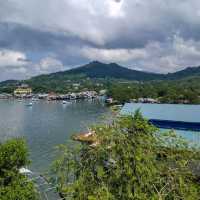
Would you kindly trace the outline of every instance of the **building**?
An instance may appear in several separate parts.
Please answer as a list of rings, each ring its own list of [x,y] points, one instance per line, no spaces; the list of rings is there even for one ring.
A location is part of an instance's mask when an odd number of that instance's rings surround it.
[[[159,103],[160,102],[156,99],[150,98],[139,98],[138,101],[138,103],[153,103],[151,104],[155,103]]]
[[[107,91],[108,90],[103,89],[105,90],[100,90],[99,93],[100,96],[106,95]]]
[[[27,84],[23,84],[20,86],[15,90],[14,91],[14,95],[17,96],[26,96],[31,95],[32,91],[32,90]]]
[[[11,94],[3,93],[1,94],[0,95],[0,99],[9,99],[13,97]]]
[[[168,104],[154,104],[134,103],[126,103],[122,108],[120,112],[121,115],[134,115],[136,111],[140,111],[144,117],[144,118],[148,120],[150,124],[152,124],[158,128],[166,129],[181,130],[181,131],[186,130],[200,132],[200,113],[198,107],[198,106],[189,105],[185,106],[186,105]],[[184,139],[191,139],[192,142],[196,142],[197,138],[196,139],[196,134],[191,135],[193,133],[189,132],[190,136],[186,136],[183,131],[183,134],[180,135],[187,138]],[[193,135],[194,137],[194,141],[192,141],[193,140]]]

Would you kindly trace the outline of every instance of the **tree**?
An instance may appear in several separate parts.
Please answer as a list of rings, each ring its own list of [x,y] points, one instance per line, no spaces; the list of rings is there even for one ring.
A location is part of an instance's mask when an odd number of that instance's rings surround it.
[[[20,168],[29,164],[27,147],[24,140],[22,139],[13,139],[1,144],[0,145],[0,199],[3,200],[34,200],[38,199],[37,193],[32,182],[31,182],[23,175],[18,172]]]
[[[88,199],[93,200],[97,199],[108,200],[143,200],[156,199],[160,200],[189,199],[198,199],[200,194],[200,187],[197,182],[197,177],[192,173],[191,168],[192,164],[198,159],[198,150],[189,148],[186,143],[181,140],[174,134],[167,134],[161,135],[156,128],[149,124],[141,115],[137,110],[134,116],[124,117],[120,117],[114,120],[112,124],[106,125],[96,126],[92,128],[96,135],[96,145],[90,146],[84,143],[75,148],[73,146],[67,147],[63,144],[59,149],[61,157],[54,163],[54,170],[58,184],[59,191],[66,197],[73,199]]]

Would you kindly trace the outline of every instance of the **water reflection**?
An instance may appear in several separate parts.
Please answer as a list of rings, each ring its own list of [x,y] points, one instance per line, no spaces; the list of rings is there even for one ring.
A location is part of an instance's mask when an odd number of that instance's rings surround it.
[[[65,143],[69,139],[71,135],[80,131],[86,130],[89,125],[96,122],[103,114],[108,112],[107,108],[104,107],[100,101],[86,101],[74,102],[65,105],[60,102],[48,102],[44,101],[34,102],[32,106],[26,107],[27,101],[17,102],[19,101],[0,101],[0,140],[2,141],[11,137],[22,137],[26,138],[29,146],[31,159],[33,160],[31,168],[35,171],[43,171],[47,169],[52,160],[54,156],[54,147],[59,144]]]

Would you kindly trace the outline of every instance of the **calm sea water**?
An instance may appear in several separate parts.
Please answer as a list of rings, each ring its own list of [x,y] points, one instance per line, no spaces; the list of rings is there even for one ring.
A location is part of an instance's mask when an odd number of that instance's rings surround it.
[[[48,170],[49,166],[54,158],[55,146],[61,144],[66,143],[72,134],[77,133],[81,131],[87,130],[88,126],[101,120],[102,115],[108,113],[108,109],[103,105],[101,101],[89,101],[73,102],[68,105],[63,105],[62,102],[53,102],[39,101],[34,103],[32,107],[26,107],[27,101],[18,102],[20,101],[14,101],[0,100],[0,141],[3,141],[9,138],[16,137],[24,137],[27,141],[29,147],[30,153],[30,157],[32,161],[30,168],[35,171],[39,172],[43,172]]]
[[[101,121],[101,117],[104,115],[109,115],[109,110],[105,107],[101,101],[87,101],[73,102],[68,105],[63,105],[62,102],[53,102],[39,101],[34,103],[32,107],[26,107],[27,101],[14,101],[0,100],[0,141],[3,141],[9,138],[16,137],[24,137],[27,141],[29,147],[32,163],[30,167],[33,171],[42,172],[47,171],[55,155],[55,146],[62,144],[67,142],[72,134],[81,132],[87,129],[88,126],[94,123]],[[179,119],[186,119],[190,121],[200,121],[200,106],[170,105],[135,104],[130,109],[135,109],[140,108],[142,112],[146,117],[150,117],[153,115],[160,118]],[[200,145],[200,133],[188,131],[177,131],[180,135],[184,137],[189,141]]]

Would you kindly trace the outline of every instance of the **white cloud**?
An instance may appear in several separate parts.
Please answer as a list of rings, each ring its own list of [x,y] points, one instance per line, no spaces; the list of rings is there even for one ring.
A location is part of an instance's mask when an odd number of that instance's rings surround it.
[[[4,50],[0,50],[0,67],[1,71],[0,76],[0,81],[5,80],[9,77],[9,79],[26,79],[36,75],[43,74],[51,73],[63,70],[65,69],[61,61],[55,58],[54,56],[44,57],[40,60],[37,62],[29,61],[27,58],[26,54],[22,52],[5,49]]]
[[[16,67],[9,69],[9,74],[10,72],[16,74],[21,74],[27,76],[25,75],[29,72],[28,71],[26,67],[21,67],[15,68]]]
[[[174,48],[177,54],[177,56],[183,59],[187,57],[188,58],[193,59],[197,59],[195,58],[199,59],[200,57],[200,42],[196,42],[196,41],[190,39],[190,40],[185,41],[184,39],[177,36],[175,36],[174,39]]]
[[[145,71],[149,71],[159,73],[163,73],[174,72],[182,69],[189,66],[199,66],[200,62],[200,42],[195,41],[191,39],[185,40],[178,35],[174,35],[174,37],[164,42],[149,42],[146,46],[142,48],[128,49],[106,49],[85,47],[81,49],[81,55],[91,60],[98,60],[102,62],[116,62],[129,67],[133,69],[139,69]]]
[[[21,67],[27,64],[27,62],[28,62],[25,54],[21,52],[15,51],[4,49],[5,50],[0,50],[0,67],[5,67],[10,66]]]
[[[125,13],[123,9],[122,9],[124,1],[108,0],[106,2],[106,4],[108,8],[108,15],[111,17],[117,18],[120,17],[125,17]]]
[[[139,59],[145,59],[147,56],[147,52],[143,49],[103,49],[84,47],[81,51],[82,55],[87,58],[91,60],[98,60],[108,62],[122,62],[133,61]]]
[[[141,59],[138,63],[141,67],[142,68],[148,71],[166,73],[184,69],[185,67],[194,66],[199,66],[200,62],[200,42],[191,39],[187,40],[185,40],[181,37],[177,35],[175,35],[172,39],[167,41],[164,43],[157,43],[159,42],[149,44],[144,48],[147,53],[148,51],[148,55],[147,59]]]
[[[6,56],[0,52],[0,67],[7,66],[22,66],[19,71],[32,75],[39,73],[47,73],[62,70],[67,64],[80,65],[91,60],[99,60],[105,62],[117,62],[126,66],[142,69],[146,71],[161,72],[165,73],[179,70],[187,66],[194,66],[200,64],[200,0],[194,0],[121,0],[61,0],[57,1],[53,0],[13,0],[11,1],[2,1],[0,8],[0,22],[15,22],[30,28],[27,32],[14,36],[5,27],[4,32],[0,30],[0,48],[5,48],[10,38],[11,40],[11,49],[16,49],[7,51]],[[32,56],[38,60],[33,63],[26,62],[27,55]],[[46,33],[50,40],[46,40],[45,35],[41,36],[41,32]],[[28,39],[32,40],[29,46]],[[49,56],[51,52],[55,56]],[[25,48],[27,52],[22,52]],[[32,34],[31,30],[36,31]],[[21,32],[17,29],[17,33]],[[31,36],[27,39],[27,35]]]
[[[44,57],[46,58],[42,58],[39,63],[38,63],[34,66],[37,74],[53,73],[54,72],[60,71],[64,69],[64,67],[61,61],[57,60],[56,58],[50,57]]]

